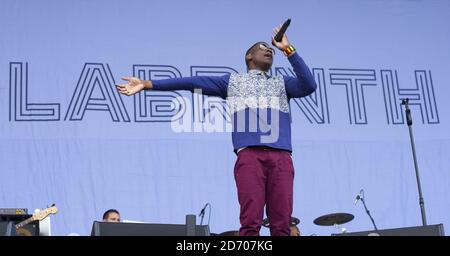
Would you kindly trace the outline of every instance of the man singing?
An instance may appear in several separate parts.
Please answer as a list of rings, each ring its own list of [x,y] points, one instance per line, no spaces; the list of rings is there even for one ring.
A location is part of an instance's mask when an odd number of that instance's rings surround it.
[[[287,36],[283,34],[282,41],[276,42],[272,36],[272,43],[285,55],[292,66],[296,77],[276,75],[271,76],[267,73],[271,68],[276,51],[264,42],[255,43],[246,51],[245,58],[248,72],[244,74],[236,74],[221,76],[199,76],[158,80],[143,80],[133,77],[122,77],[128,83],[116,86],[121,94],[131,96],[143,90],[158,90],[162,91],[183,90],[188,90],[192,92],[200,88],[203,94],[220,97],[227,100],[232,116],[232,139],[234,151],[237,155],[234,172],[240,206],[240,219],[241,227],[238,233],[242,236],[258,236],[262,224],[265,206],[270,225],[270,233],[274,236],[289,236],[292,210],[293,206],[293,191],[294,169],[291,156],[292,152],[289,99],[304,97],[314,92],[316,88],[316,84],[309,69],[294,47],[289,42]],[[273,31],[274,35],[280,30],[276,27]]]

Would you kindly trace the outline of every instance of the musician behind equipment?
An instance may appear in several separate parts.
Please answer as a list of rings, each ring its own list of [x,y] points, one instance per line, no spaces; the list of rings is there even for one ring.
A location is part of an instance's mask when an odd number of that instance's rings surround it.
[[[115,209],[108,209],[103,215],[103,221],[106,222],[121,222],[120,215],[120,213]]]

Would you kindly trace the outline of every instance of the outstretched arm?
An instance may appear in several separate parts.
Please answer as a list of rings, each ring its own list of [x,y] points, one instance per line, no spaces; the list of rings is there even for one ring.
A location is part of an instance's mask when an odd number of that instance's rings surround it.
[[[128,82],[117,86],[119,93],[129,96],[137,93],[143,90],[148,89],[163,91],[183,90],[187,90],[192,92],[196,89],[201,89],[203,94],[213,96],[217,96],[225,99],[227,95],[227,88],[230,75],[225,75],[223,76],[199,76],[180,78],[176,78],[160,80],[143,80],[133,77],[123,77],[122,79]]]
[[[128,82],[124,84],[117,85],[118,92],[125,95],[130,96],[135,94],[145,89],[152,89],[153,87],[152,83],[151,81],[141,80],[137,78],[133,77],[122,77],[122,81],[123,80]]]
[[[287,57],[293,68],[296,77],[284,76],[286,91],[289,98],[297,98],[306,96],[314,92],[317,86],[313,76],[308,67],[303,60],[298,54],[293,46],[289,42],[286,34],[284,34],[281,42],[277,42],[272,38],[273,44],[282,51]],[[275,35],[281,27],[279,27],[273,30],[274,34]]]

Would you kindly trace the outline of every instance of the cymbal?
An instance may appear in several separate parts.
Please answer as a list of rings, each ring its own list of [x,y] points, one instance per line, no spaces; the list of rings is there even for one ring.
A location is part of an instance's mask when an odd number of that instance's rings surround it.
[[[336,224],[343,224],[348,222],[354,219],[354,215],[347,213],[331,213],[333,214],[329,214],[321,216],[315,219],[314,222],[316,225],[325,226],[332,226]]]

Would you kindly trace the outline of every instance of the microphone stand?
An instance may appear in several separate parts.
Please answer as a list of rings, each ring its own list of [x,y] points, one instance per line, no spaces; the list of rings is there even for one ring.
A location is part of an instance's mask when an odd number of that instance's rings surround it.
[[[204,217],[204,210],[202,210],[202,212],[200,214],[201,219],[200,224],[201,225],[202,225]]]
[[[405,98],[407,99],[402,99],[402,101],[401,105],[405,105],[405,110],[407,123],[409,130],[409,132],[411,144],[413,156],[415,171],[417,183],[419,195],[419,203],[421,211],[422,221],[423,226],[426,226],[427,224],[424,205],[424,201],[422,193],[420,180],[418,166],[416,154],[414,141],[412,129],[412,122],[411,111],[409,108],[409,98]]]
[[[366,211],[366,212],[370,218],[371,221],[376,231],[377,229],[378,231],[378,229],[374,221],[374,220],[371,215],[370,212],[367,207],[365,202],[364,197],[360,197],[360,199],[362,202]]]

